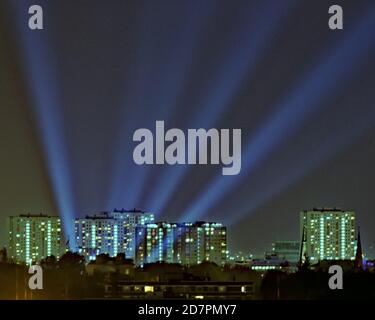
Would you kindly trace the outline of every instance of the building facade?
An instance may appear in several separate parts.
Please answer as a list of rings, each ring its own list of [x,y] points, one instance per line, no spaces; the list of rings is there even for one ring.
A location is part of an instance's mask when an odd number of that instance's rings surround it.
[[[301,245],[299,241],[275,241],[272,246],[272,252],[277,255],[279,259],[287,261],[292,263],[296,263],[299,261],[300,255],[300,245]]]
[[[111,212],[111,216],[115,219],[121,221],[121,224],[124,228],[126,245],[125,252],[126,257],[135,260],[135,249],[136,245],[135,240],[135,230],[136,226],[140,225],[144,225],[147,223],[154,223],[154,214],[150,212],[146,212],[139,210],[135,209],[129,210],[122,209],[118,210],[119,209],[115,209]]]
[[[174,236],[173,231],[174,225],[169,223],[159,222],[160,223],[155,223],[143,225],[144,226],[138,225],[136,228],[136,234],[135,238],[136,246],[136,258],[135,260],[137,265],[142,265],[146,263],[150,263],[159,261],[163,261],[169,263],[173,263],[173,238]]]
[[[59,259],[63,252],[63,243],[60,218],[56,216],[36,215],[26,214],[28,215],[12,216],[7,218],[7,228],[9,232],[8,251],[8,258],[17,263],[22,263],[31,264],[52,255]]]
[[[162,222],[155,224],[148,224],[136,227],[136,264],[139,265],[156,262],[179,263],[185,265],[191,265],[198,264],[204,261],[210,261],[220,265],[226,264],[228,254],[226,228],[219,223],[206,222],[186,223],[168,223]]]
[[[135,249],[134,234],[136,225],[142,225],[146,223],[150,223],[154,221],[154,214],[148,213],[138,210],[115,210],[111,212],[105,212],[95,215],[77,219],[75,221],[75,234],[77,247],[78,251],[86,257],[86,260],[95,260],[96,256],[103,253],[115,256],[119,253],[125,253],[126,258],[135,259]]]
[[[104,298],[109,299],[187,299],[191,300],[196,299],[200,300],[205,299],[211,300],[216,299],[251,300],[256,298],[256,283],[253,281],[220,282],[210,281],[198,281],[156,282],[126,281],[110,281],[106,280],[104,287]],[[221,305],[218,309],[220,311]]]
[[[356,251],[355,216],[354,211],[347,211],[336,208],[315,208],[312,210],[307,210],[300,213],[300,224],[301,240],[303,237],[302,249],[307,255],[312,263],[318,262],[320,260],[354,260]]]

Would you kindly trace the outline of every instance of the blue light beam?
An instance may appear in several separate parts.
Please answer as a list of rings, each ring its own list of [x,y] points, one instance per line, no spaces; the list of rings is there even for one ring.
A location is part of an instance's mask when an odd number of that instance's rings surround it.
[[[375,127],[374,121],[375,117],[375,110],[372,110],[370,113],[362,115],[361,119],[357,119],[358,124],[354,129],[348,130],[344,127],[339,134],[333,130],[332,135],[326,136],[319,145],[319,148],[316,149],[300,162],[285,174],[279,171],[279,176],[273,180],[271,184],[266,186],[261,190],[257,190],[256,194],[251,194],[247,196],[246,205],[231,211],[231,215],[224,217],[228,226],[238,223],[246,216],[250,215],[265,203],[285,190],[297,182],[320,165],[328,161],[336,156],[352,145],[367,132]]]
[[[123,108],[124,112],[122,118],[126,120],[119,130],[118,139],[118,153],[114,159],[112,185],[112,189],[108,197],[107,207],[113,207],[116,202],[120,207],[127,203],[131,206],[137,206],[144,202],[141,198],[146,184],[145,181],[151,168],[149,166],[143,167],[137,167],[132,161],[131,143],[124,149],[124,137],[132,137],[132,132],[135,128],[135,123],[146,127],[150,122],[153,126],[156,120],[168,118],[170,111],[175,105],[178,97],[184,89],[184,76],[188,71],[199,48],[197,41],[199,37],[201,28],[207,23],[207,18],[210,13],[208,3],[196,2],[184,11],[185,6],[179,8],[183,13],[177,26],[173,32],[169,32],[167,38],[162,38],[162,43],[155,43],[149,39],[153,33],[152,26],[153,19],[161,19],[158,14],[154,15],[159,10],[154,10],[149,6],[142,16],[143,23],[138,23],[140,44],[135,47],[134,62],[131,68],[128,72],[132,78],[128,85],[127,94],[124,99]],[[168,19],[175,16],[168,13]],[[189,23],[191,18],[195,23]],[[159,22],[163,26],[166,22]],[[130,110],[125,106],[132,107]],[[146,89],[151,87],[151,91]],[[155,52],[159,54],[150,54]]]
[[[239,176],[228,179],[220,176],[211,182],[206,192],[193,203],[191,207],[186,209],[181,217],[184,220],[192,220],[208,210],[228,192],[241,182],[244,178],[249,176],[277,145],[283,142],[298,129],[300,125],[323,105],[322,101],[336,88],[340,87],[356,69],[360,65],[369,57],[374,45],[374,34],[368,31],[374,29],[375,23],[375,10],[371,10],[342,42],[338,47],[333,48],[327,58],[309,74],[305,80],[300,82],[296,89],[276,107],[276,112],[265,124],[254,138],[250,136],[243,158],[243,168]]]
[[[38,134],[43,146],[45,160],[47,164],[47,168],[55,199],[62,221],[66,237],[70,239],[70,243],[74,248],[74,230],[73,219],[74,213],[73,198],[71,192],[71,180],[67,158],[66,144],[62,120],[62,107],[59,102],[59,85],[57,81],[57,71],[54,67],[52,54],[46,44],[49,39],[45,31],[31,31],[24,22],[28,20],[21,13],[28,12],[28,6],[18,1],[12,1],[11,8],[17,18],[15,22],[19,41],[19,51],[22,56],[21,63],[25,72],[26,80],[30,97],[32,101],[31,105],[34,117],[37,124]]]
[[[246,17],[247,27],[242,26],[237,35],[231,35],[231,39],[232,43],[228,46],[224,56],[228,58],[217,69],[219,74],[214,77],[211,85],[211,91],[205,91],[201,101],[196,102],[204,109],[200,109],[188,119],[188,127],[191,128],[202,126],[209,128],[215,125],[230,105],[237,93],[241,88],[246,77],[250,76],[256,67],[259,60],[267,49],[270,42],[270,38],[278,27],[296,5],[297,1],[291,1],[287,2],[269,2],[261,7],[253,8],[250,17],[246,11],[240,13],[240,17]],[[173,192],[177,187],[186,177],[191,168],[184,166],[177,166],[174,170],[172,176],[168,171],[163,175],[156,186],[152,195],[148,202],[148,207],[152,208],[157,212],[163,212],[171,199]],[[264,16],[268,16],[267,20],[264,20]]]

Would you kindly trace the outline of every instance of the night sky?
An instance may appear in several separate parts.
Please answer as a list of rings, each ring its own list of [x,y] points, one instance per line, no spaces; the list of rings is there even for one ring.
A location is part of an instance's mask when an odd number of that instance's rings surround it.
[[[258,253],[270,248],[274,240],[299,240],[299,214],[301,210],[324,206],[355,210],[361,230],[363,246],[368,254],[375,256],[375,195],[375,1],[367,1],[257,1],[191,0],[187,1],[53,0],[1,0],[0,8],[0,224],[4,225],[6,216],[30,212],[37,213],[60,214],[69,230],[72,218],[115,208],[137,208],[155,212],[157,219],[175,222],[187,220],[212,220],[227,223],[230,249]],[[133,132],[140,127],[155,130],[155,120],[164,120],[167,128],[242,128],[242,172],[237,176],[221,176],[221,166],[138,166],[133,163],[132,153],[136,144],[132,140]],[[28,9],[31,4],[43,5],[44,12],[44,31],[32,31],[27,28]],[[333,31],[328,28],[328,7],[338,3],[344,8],[344,30]],[[5,244],[6,235],[4,227],[0,233],[0,242]]]

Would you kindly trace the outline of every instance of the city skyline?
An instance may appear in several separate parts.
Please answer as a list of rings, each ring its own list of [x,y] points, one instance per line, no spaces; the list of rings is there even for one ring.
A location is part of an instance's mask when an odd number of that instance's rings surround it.
[[[205,222],[183,223],[153,222],[153,214],[134,209],[130,210],[121,209],[75,220],[77,240],[85,239],[77,253],[62,247],[62,231],[59,216],[26,214],[8,218],[10,249],[0,249],[1,298],[8,300],[92,299],[151,300],[177,299],[181,300],[257,300],[322,299],[369,298],[373,296],[374,267],[375,261],[363,255],[359,229],[356,237],[355,212],[334,208],[315,208],[300,211],[301,241],[278,241],[273,244],[272,252],[265,253],[263,259],[240,256],[234,259],[229,258],[226,248],[227,228],[220,223]],[[37,268],[37,283],[27,282],[27,275]],[[345,291],[339,281],[340,271],[345,273]],[[125,252],[135,250],[135,259],[130,259]],[[338,275],[329,276],[333,267]],[[330,279],[336,279],[334,284]]]
[[[82,1],[69,0],[62,2],[39,0],[45,15],[43,30],[29,30],[27,22],[30,0],[0,2],[0,150],[0,225],[4,225],[8,216],[31,212],[57,214],[68,237],[74,237],[74,219],[99,210],[108,211],[116,207],[134,207],[155,213],[155,221],[219,221],[230,229],[229,247],[260,254],[268,250],[274,241],[298,240],[300,229],[295,217],[306,208],[335,206],[354,211],[362,232],[363,251],[375,257],[375,202],[373,192],[375,153],[375,111],[374,106],[375,54],[375,8],[372,0],[340,1],[345,13],[345,29],[333,31],[328,28],[328,6],[326,2],[285,0],[251,1],[181,1],[162,0],[157,4],[146,1],[90,1],[90,8]],[[138,166],[133,160],[133,133],[140,128],[154,130],[156,121],[164,121],[166,128],[179,128],[185,132],[190,128],[242,129],[242,167],[238,175],[222,176],[220,165]],[[5,244],[8,236],[0,231],[0,243]]]
[[[119,254],[123,254],[127,259],[131,259],[137,266],[155,262],[178,263],[184,265],[190,265],[199,264],[205,261],[210,261],[222,265],[229,263],[238,252],[236,249],[228,250],[228,236],[227,227],[219,222],[178,222],[154,221],[154,214],[145,212],[134,208],[130,210],[120,209],[75,219],[75,238],[66,240],[61,229],[61,222],[58,216],[24,214],[17,216],[8,217],[7,229],[9,257],[16,262],[37,262],[53,254],[58,259],[67,250],[81,254],[87,262],[94,261],[98,255],[107,254],[111,257],[115,257]],[[333,208],[314,208],[301,211],[299,219],[300,231],[299,240],[277,240],[272,243],[272,253],[279,257],[270,264],[276,266],[285,261],[296,264],[305,261],[305,253],[312,264],[325,260],[354,260],[357,252],[357,227],[355,217],[355,212]],[[248,248],[247,253],[238,259],[246,263],[252,261],[251,248]],[[270,252],[265,251],[262,256],[266,259]],[[367,259],[373,258],[364,252]],[[254,259],[255,264],[260,260]],[[67,245],[62,245],[65,240]]]

